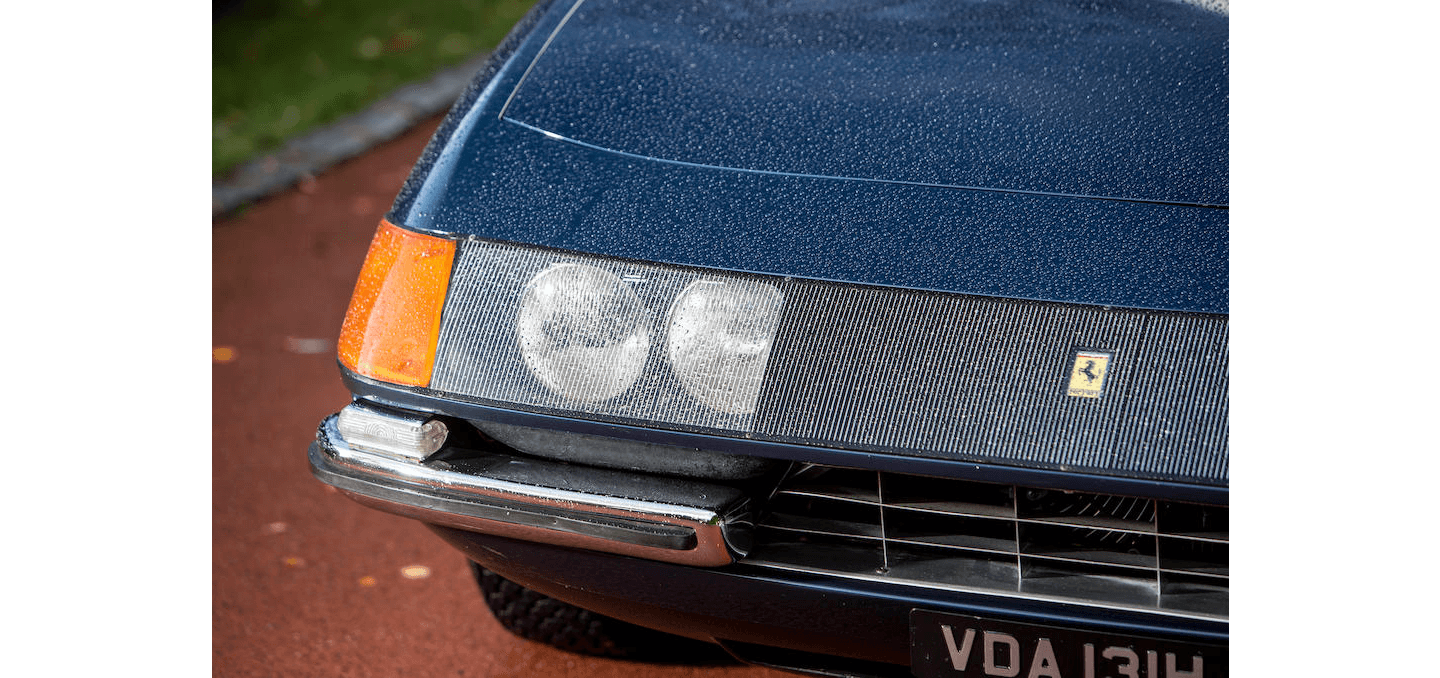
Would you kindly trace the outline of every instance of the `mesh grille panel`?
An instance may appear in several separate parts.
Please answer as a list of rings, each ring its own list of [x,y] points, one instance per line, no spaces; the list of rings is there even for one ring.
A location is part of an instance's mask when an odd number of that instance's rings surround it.
[[[787,304],[756,432],[784,440],[911,454],[1214,483],[1228,480],[1227,321],[1222,317],[1118,310],[817,283],[786,286]],[[1069,367],[1080,348],[1113,351],[1103,396],[1095,399],[1066,396]]]

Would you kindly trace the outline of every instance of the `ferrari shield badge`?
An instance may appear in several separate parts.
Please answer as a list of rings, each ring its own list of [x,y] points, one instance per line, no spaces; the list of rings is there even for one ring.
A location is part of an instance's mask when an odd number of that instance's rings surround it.
[[[1082,350],[1077,352],[1071,368],[1067,392],[1068,396],[1088,398],[1099,398],[1102,394],[1108,370],[1108,366],[1113,354],[1099,351]]]

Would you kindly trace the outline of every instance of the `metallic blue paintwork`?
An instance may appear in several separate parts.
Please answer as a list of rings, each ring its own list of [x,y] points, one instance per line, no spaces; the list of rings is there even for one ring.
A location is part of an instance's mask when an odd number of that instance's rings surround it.
[[[1228,311],[1228,212],[1221,208],[1012,192],[1041,189],[1214,202],[1224,185],[1201,181],[1176,194],[1146,190],[1147,165],[1128,168],[1119,161],[1135,138],[1114,132],[1108,136],[1125,141],[1098,154],[1091,172],[1099,183],[1075,184],[1046,180],[1047,172],[1025,174],[1024,163],[1010,164],[1010,177],[982,190],[922,184],[707,167],[603,149],[544,133],[499,113],[550,35],[561,57],[585,46],[585,35],[613,37],[636,33],[632,19],[615,35],[600,16],[575,11],[576,25],[554,33],[573,5],[557,2],[489,83],[456,106],[392,207],[391,221],[422,231],[479,236],[652,261],[922,289],[1101,305],[1223,313]],[[1105,136],[1073,136],[1074,119],[1040,115],[1008,133],[987,138],[987,146],[1035,149],[1026,159],[1035,168],[1075,157],[1073,143]],[[599,87],[613,87],[615,75],[588,57],[563,59],[564,69],[538,61],[533,78],[567,76],[570,88],[589,77]],[[1071,24],[1045,24],[1046,12],[1024,11],[1012,15],[1016,35],[1035,35],[1031,47],[1074,28]],[[1219,88],[1220,97],[1194,97],[1196,120],[1213,122],[1225,101],[1222,51],[1218,82],[1214,71],[1194,89]],[[856,41],[850,60],[905,49],[904,32],[893,27],[874,42]],[[1221,149],[1199,165],[1205,174],[1224,176],[1224,126],[1211,124],[1201,146]],[[1085,53],[1081,48],[1094,42],[1070,40],[1065,49],[1095,73],[1113,72],[1115,52]],[[665,111],[630,107],[619,130],[665,129]],[[789,167],[860,176],[888,165],[862,160],[849,173],[826,164]],[[1184,134],[1143,142],[1157,147],[1133,158],[1147,162]],[[1157,66],[1137,57],[1133,39],[1122,53],[1149,74]],[[898,177],[927,176],[924,163],[907,162]],[[752,57],[785,50],[753,50],[733,31],[730,37]],[[1015,71],[990,72],[987,78],[1047,67],[1042,59]],[[740,154],[726,164],[756,165],[756,155]],[[900,139],[900,152],[914,155],[917,141]],[[993,59],[994,53],[971,51],[951,56]],[[617,115],[597,99],[593,116]],[[1057,124],[1039,134],[1034,126],[1049,118]],[[959,154],[965,143],[937,137]],[[1112,101],[1104,107],[1110,118],[1122,117]],[[704,108],[717,101],[671,102]],[[533,112],[518,95],[516,112]],[[1164,2],[1162,18],[1176,11]],[[832,121],[847,125],[842,111]],[[985,87],[1006,87],[989,78]],[[1104,13],[1115,6],[1095,4]]]
[[[586,0],[537,61],[505,111],[506,118],[596,146],[644,156],[716,166],[806,174],[1214,205],[1227,203],[1227,18],[1180,2],[1117,0],[995,2],[954,0],[891,2],[732,2],[643,4],[627,0]]]

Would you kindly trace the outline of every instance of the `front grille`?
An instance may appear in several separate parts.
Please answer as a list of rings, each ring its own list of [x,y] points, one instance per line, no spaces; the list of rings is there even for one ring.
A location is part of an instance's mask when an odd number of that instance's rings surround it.
[[[781,483],[756,531],[756,545],[745,563],[934,587],[973,590],[1110,607],[1134,608],[1213,618],[1228,618],[1228,507],[818,466],[807,466]]]

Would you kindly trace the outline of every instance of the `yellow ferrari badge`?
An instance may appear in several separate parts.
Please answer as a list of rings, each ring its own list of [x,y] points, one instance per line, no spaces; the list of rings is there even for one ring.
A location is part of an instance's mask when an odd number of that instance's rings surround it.
[[[1108,368],[1112,354],[1095,351],[1079,351],[1076,355],[1070,375],[1067,395],[1075,397],[1096,398],[1101,396]]]

